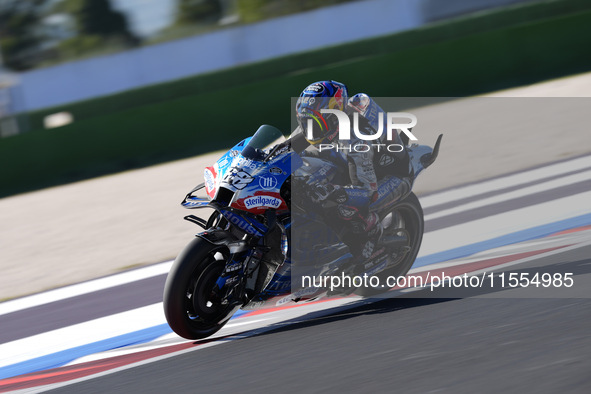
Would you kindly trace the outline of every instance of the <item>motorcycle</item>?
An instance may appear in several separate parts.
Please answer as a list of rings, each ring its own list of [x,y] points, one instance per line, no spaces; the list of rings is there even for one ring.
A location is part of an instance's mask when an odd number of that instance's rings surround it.
[[[238,309],[251,310],[313,301],[328,296],[349,294],[354,290],[358,295],[368,296],[390,290],[386,288],[329,289],[326,285],[303,283],[304,272],[310,278],[319,278],[350,271],[354,266],[356,275],[373,275],[380,278],[405,275],[414,263],[421,243],[424,225],[422,207],[411,189],[401,198],[385,205],[382,201],[378,212],[385,232],[395,238],[395,244],[380,248],[362,265],[352,263],[353,257],[348,248],[320,216],[303,207],[307,188],[319,182],[333,181],[348,171],[338,164],[321,158],[297,155],[307,145],[300,134],[285,140],[279,129],[263,124],[254,135],[234,146],[213,165],[204,169],[204,181],[188,193],[181,204],[188,209],[214,208],[207,220],[191,214],[183,218],[204,229],[178,255],[167,277],[163,299],[165,316],[172,330],[186,339],[198,339],[210,336],[222,328]],[[437,157],[442,136],[440,135],[433,149],[425,145],[407,145],[411,168],[410,187],[420,172],[432,164]],[[388,190],[379,190],[378,194],[382,200],[388,197]],[[264,149],[274,142],[274,147]]]

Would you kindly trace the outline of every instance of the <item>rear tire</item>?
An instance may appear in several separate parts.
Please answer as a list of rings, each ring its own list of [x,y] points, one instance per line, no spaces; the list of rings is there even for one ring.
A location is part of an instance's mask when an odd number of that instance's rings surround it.
[[[404,200],[394,206],[388,214],[398,215],[397,223],[393,223],[384,229],[384,233],[392,232],[392,235],[396,235],[397,229],[402,227],[406,231],[409,238],[409,242],[410,250],[403,255],[398,257],[393,266],[377,274],[381,284],[385,284],[389,276],[394,277],[404,276],[411,268],[417,256],[421,244],[424,231],[424,222],[423,211],[419,201],[415,194],[411,192]],[[362,287],[354,293],[367,297],[383,293],[390,288],[372,287]]]
[[[222,328],[231,317],[236,309],[228,305],[222,305],[211,292],[224,268],[230,251],[223,245],[214,245],[204,239],[197,237],[185,247],[176,259],[167,277],[163,297],[164,312],[168,323],[174,332],[187,339],[200,339],[210,336]]]

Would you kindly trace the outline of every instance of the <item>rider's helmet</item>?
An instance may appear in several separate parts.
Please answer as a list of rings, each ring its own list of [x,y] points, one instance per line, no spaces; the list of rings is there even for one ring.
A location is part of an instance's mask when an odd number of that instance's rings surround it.
[[[347,88],[344,84],[331,80],[316,82],[305,88],[299,97],[296,106],[296,112],[298,123],[302,129],[307,141],[311,144],[316,145],[326,140],[330,142],[338,135],[338,120],[336,116],[331,114],[321,114],[320,109],[336,109],[344,111],[348,98]],[[312,128],[309,130],[308,124],[312,124]]]

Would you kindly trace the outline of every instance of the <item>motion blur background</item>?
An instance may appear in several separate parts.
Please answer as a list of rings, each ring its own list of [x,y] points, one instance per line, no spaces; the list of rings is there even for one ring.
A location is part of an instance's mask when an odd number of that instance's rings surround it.
[[[228,147],[251,133],[263,121],[288,131],[290,115],[289,100],[311,81],[330,78],[346,82],[352,92],[365,91],[375,96],[456,97],[481,93],[591,70],[591,3],[586,0],[356,0],[0,0],[0,45],[3,63],[0,72],[0,197],[186,157]]]
[[[413,188],[425,208],[426,230],[419,259],[470,249],[465,266],[489,267],[492,261],[516,272],[574,272],[578,298],[541,298],[538,289],[479,289],[468,297],[485,299],[447,302],[451,293],[433,292],[433,302],[413,302],[413,292],[389,302],[367,303],[345,311],[311,303],[310,308],[329,308],[324,316],[307,312],[290,327],[256,314],[253,321],[273,331],[261,332],[238,321],[239,342],[223,333],[215,349],[210,341],[196,356],[188,354],[94,381],[94,386],[72,386],[71,392],[125,391],[195,391],[195,375],[201,387],[219,391],[293,387],[362,388],[408,387],[411,392],[461,388],[454,391],[497,391],[589,392],[589,354],[588,251],[585,226],[571,233],[571,226],[588,225],[591,145],[591,0],[0,0],[0,379],[58,365],[103,350],[150,352],[158,347],[195,346],[167,336],[141,346],[146,337],[167,330],[161,304],[165,269],[200,228],[182,219],[188,213],[179,204],[185,194],[203,180],[203,169],[221,156],[220,151],[251,135],[264,122],[289,132],[294,98],[311,82],[330,78],[346,83],[352,93],[362,92],[398,103],[385,111],[409,110],[419,118],[413,132],[422,144],[432,145],[440,132],[444,135],[437,162],[420,176]],[[0,391],[25,384],[46,384],[46,376],[70,379],[99,370],[79,364],[68,371],[61,370],[0,382]],[[513,244],[473,254],[473,246],[500,239]],[[516,245],[516,237],[527,237],[542,231],[570,230]],[[114,368],[119,364],[99,359],[94,366]],[[518,266],[504,266],[513,257],[523,262]],[[295,352],[281,352],[287,340]],[[103,353],[113,361],[119,353]],[[208,209],[191,213],[209,215]]]

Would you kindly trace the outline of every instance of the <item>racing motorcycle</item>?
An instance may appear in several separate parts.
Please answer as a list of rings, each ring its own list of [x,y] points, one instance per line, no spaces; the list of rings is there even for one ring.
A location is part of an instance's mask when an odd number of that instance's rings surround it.
[[[351,294],[352,289],[328,289],[326,285],[304,283],[301,279],[305,273],[310,277],[325,277],[345,272],[382,277],[406,275],[417,255],[422,239],[424,224],[421,205],[412,191],[390,204],[381,203],[379,213],[384,230],[395,242],[376,251],[368,261],[356,265],[348,248],[322,218],[304,206],[307,188],[322,182],[338,181],[338,176],[348,176],[347,166],[317,157],[298,155],[306,145],[301,133],[286,140],[278,129],[263,124],[254,135],[234,146],[213,165],[204,170],[204,182],[189,192],[181,203],[187,209],[213,208],[207,220],[194,215],[183,217],[203,229],[178,255],[167,277],[163,299],[165,316],[172,330],[186,339],[205,338],[220,330],[238,309],[259,309],[312,301],[327,296]],[[432,164],[437,157],[442,134],[433,148],[423,145],[408,145],[411,186],[420,172]],[[385,288],[353,288],[358,295],[367,296],[389,290]],[[379,196],[388,196],[387,190],[378,190]]]

